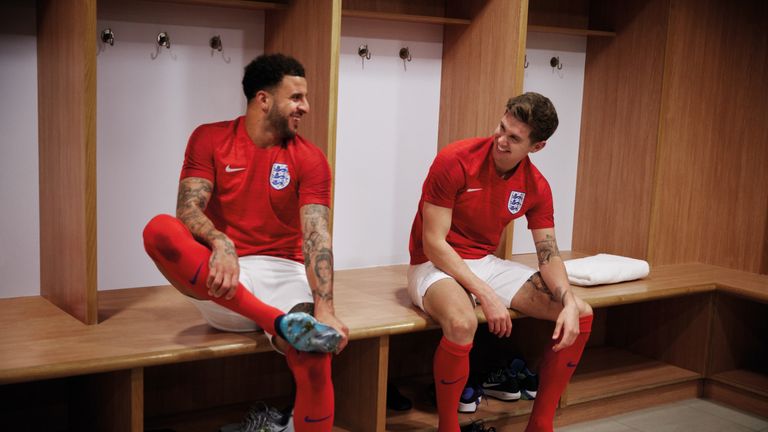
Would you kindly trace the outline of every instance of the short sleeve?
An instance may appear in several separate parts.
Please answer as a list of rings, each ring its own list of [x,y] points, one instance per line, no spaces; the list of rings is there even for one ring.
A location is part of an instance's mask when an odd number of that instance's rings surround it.
[[[301,178],[298,186],[299,202],[299,207],[310,204],[316,204],[330,207],[331,195],[331,177],[330,168],[327,160],[323,153],[311,144],[307,143],[308,147],[305,156],[301,162],[302,169]]]
[[[423,200],[432,204],[446,208],[453,208],[458,192],[465,187],[465,177],[464,170],[457,157],[453,154],[441,152],[436,157],[430,169],[423,188]]]
[[[539,189],[537,192],[537,200],[534,206],[526,212],[526,218],[528,222],[528,228],[531,230],[535,229],[554,228],[554,214],[552,194],[551,189],[548,183],[545,179],[541,178],[541,182],[539,185]]]
[[[189,177],[197,177],[204,178],[215,183],[215,170],[213,154],[213,143],[206,132],[206,125],[198,127],[190,136],[185,153],[185,157],[180,176],[180,180]]]

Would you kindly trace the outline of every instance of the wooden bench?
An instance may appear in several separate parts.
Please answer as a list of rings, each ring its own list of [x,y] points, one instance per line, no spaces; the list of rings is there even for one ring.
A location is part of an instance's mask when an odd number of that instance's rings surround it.
[[[170,286],[100,292],[99,325],[86,326],[39,297],[0,300],[0,403],[17,410],[26,397],[34,399],[39,390],[63,396],[42,402],[54,413],[64,405],[76,424],[103,430],[144,430],[146,416],[150,425],[171,425],[180,430],[209,430],[232,413],[220,416],[218,404],[247,401],[255,389],[239,387],[240,380],[259,388],[257,396],[287,399],[291,378],[262,333],[227,333],[210,329],[193,306]],[[595,328],[582,364],[562,400],[557,422],[563,424],[686,397],[713,397],[768,416],[768,342],[768,277],[701,264],[658,266],[643,280],[592,288],[575,288],[578,294],[596,309]],[[419,430],[436,426],[434,410],[419,404],[412,412],[387,414],[385,402],[387,377],[421,383],[429,378],[411,379],[410,374],[428,369],[438,331],[435,323],[411,305],[405,287],[405,265],[336,272],[336,311],[350,328],[350,346],[334,361],[338,431]],[[524,423],[532,403],[524,401],[515,404],[485,403],[473,418],[484,418],[493,424],[510,428]],[[515,320],[515,335],[547,335],[548,327],[529,319]],[[220,397],[179,405],[192,388]],[[415,358],[419,364],[388,368],[402,357]],[[535,255],[523,255],[514,259],[535,267]],[[79,418],[76,414],[78,404],[96,404]],[[201,406],[211,408],[195,419],[183,410],[200,411]],[[405,388],[405,393],[418,398],[418,387]],[[512,344],[529,344],[518,337]]]

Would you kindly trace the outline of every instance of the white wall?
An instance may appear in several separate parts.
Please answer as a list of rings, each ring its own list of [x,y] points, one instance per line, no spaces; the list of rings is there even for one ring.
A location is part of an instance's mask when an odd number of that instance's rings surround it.
[[[564,250],[571,250],[579,144],[586,47],[586,37],[580,37],[538,33],[528,33],[526,54],[529,66],[524,73],[524,90],[538,92],[550,98],[557,110],[560,123],[558,128],[543,150],[531,156],[532,161],[548,180],[553,192],[555,215],[555,228],[559,249]],[[515,226],[512,250],[514,254],[536,252],[525,217],[515,220]],[[551,57],[558,57],[563,65],[562,70],[553,69],[550,65]]]
[[[98,31],[108,26],[116,33],[116,46],[99,46],[97,91],[98,243],[99,290],[166,283],[142,250],[141,231],[147,220],[157,213],[173,213],[180,165],[189,133],[200,123],[232,118],[240,114],[246,105],[239,86],[244,65],[263,50],[263,12],[133,1],[128,7],[117,2],[101,1]],[[436,151],[442,46],[442,26],[343,18],[340,67],[334,246],[338,269],[408,262],[408,236],[424,177]],[[35,10],[26,0],[4,2],[0,15],[0,137],[0,197],[3,203],[3,222],[0,226],[0,298],[39,294],[39,238]],[[542,92],[554,101],[562,124],[545,149],[532,158],[553,185],[558,241],[562,250],[570,249],[585,51],[585,38],[529,33],[528,40],[529,67],[525,72],[525,89]],[[524,220],[516,226],[514,253],[534,251]],[[153,60],[155,36],[161,31],[169,32],[173,48]],[[216,33],[222,35],[225,56],[210,51],[207,40]],[[373,54],[363,69],[356,47],[366,42]],[[407,44],[414,59],[404,68],[397,51]],[[559,55],[565,67],[553,73],[548,58]]]
[[[98,31],[110,26],[116,36],[115,46],[99,46],[97,101],[98,285],[100,290],[162,284],[167,283],[144,252],[141,234],[144,226],[150,218],[159,213],[174,214],[178,181],[184,150],[190,133],[198,124],[235,118],[244,112],[245,104],[241,83],[244,66],[263,51],[264,12],[222,8],[210,8],[147,2],[131,4],[129,9],[117,3],[99,9]],[[171,40],[171,50],[163,49],[155,60],[150,57],[156,53],[155,37],[162,31],[168,32]],[[213,35],[221,35],[224,53],[213,52],[207,43]]]
[[[34,2],[13,0],[0,6],[0,98],[0,199],[2,205],[2,222],[0,228],[0,298],[34,295],[39,294],[40,279],[39,274],[39,221],[37,83],[36,27]]]
[[[442,44],[442,26],[344,18],[342,26],[339,90],[334,215],[334,243],[335,265],[337,269],[362,267],[409,262],[408,243],[411,224],[417,207],[423,180],[436,153],[439,109]],[[373,56],[363,66],[357,52],[360,44],[367,44]],[[406,64],[407,71],[397,53],[406,45],[412,53],[412,61]]]

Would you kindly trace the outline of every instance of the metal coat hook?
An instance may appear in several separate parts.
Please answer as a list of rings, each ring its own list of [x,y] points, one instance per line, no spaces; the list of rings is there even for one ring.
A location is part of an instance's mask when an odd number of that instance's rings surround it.
[[[156,52],[150,56],[153,60],[158,57],[160,53],[161,47],[165,47],[166,49],[170,50],[171,46],[170,37],[167,32],[160,32],[156,38],[157,45]],[[175,57],[171,53],[171,57],[175,59]]]
[[[403,61],[404,70],[407,70],[406,66],[406,62],[408,62],[412,61],[412,57],[410,52],[409,47],[404,47],[399,50],[399,56]]]
[[[365,60],[370,60],[372,55],[369,49],[367,44],[363,44],[359,46],[358,50],[358,54],[361,58],[362,64],[363,70],[364,66]]]
[[[550,60],[550,65],[553,69],[554,70],[556,67],[558,70],[562,70],[563,69],[563,65],[560,61],[559,56],[555,57],[552,57]]]
[[[524,62],[524,68],[527,69],[529,67],[529,63],[527,59],[527,55],[525,55]]]
[[[115,35],[113,31],[108,27],[101,32],[101,41],[106,44],[109,44],[110,46],[114,46]]]
[[[170,39],[169,35],[165,32],[160,32],[157,36],[157,43],[159,47],[164,47],[168,49],[170,49],[171,44],[170,43]]]
[[[211,48],[211,57],[217,51],[222,53],[222,57],[225,63],[230,63],[232,58],[224,56],[223,49],[223,44],[220,35],[214,35],[209,41],[209,45]]]

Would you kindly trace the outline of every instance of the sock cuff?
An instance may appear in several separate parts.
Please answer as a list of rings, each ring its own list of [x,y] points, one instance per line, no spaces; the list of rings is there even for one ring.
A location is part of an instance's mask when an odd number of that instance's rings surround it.
[[[591,331],[593,319],[593,315],[584,315],[586,316],[581,316],[579,319],[579,325],[580,333],[590,333]]]
[[[449,353],[461,357],[468,356],[473,346],[472,342],[466,345],[460,345],[449,340],[443,336],[440,342],[439,346]]]

